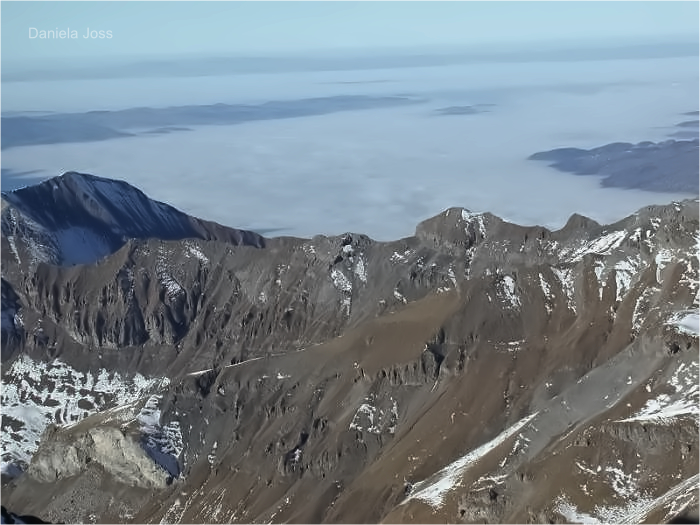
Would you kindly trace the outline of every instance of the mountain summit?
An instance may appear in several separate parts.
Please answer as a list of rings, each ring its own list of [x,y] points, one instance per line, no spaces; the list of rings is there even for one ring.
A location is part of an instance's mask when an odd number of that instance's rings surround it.
[[[189,238],[220,241],[262,247],[264,238],[254,233],[225,227],[215,223],[191,217],[166,204],[152,200],[128,183],[74,172],[69,172],[33,186],[3,193],[2,226],[3,239],[7,240],[9,249],[19,257],[24,256],[34,262],[45,262],[66,266],[92,263],[120,249],[128,239],[146,239],[179,240]],[[24,242],[21,251],[16,242],[17,238]]]

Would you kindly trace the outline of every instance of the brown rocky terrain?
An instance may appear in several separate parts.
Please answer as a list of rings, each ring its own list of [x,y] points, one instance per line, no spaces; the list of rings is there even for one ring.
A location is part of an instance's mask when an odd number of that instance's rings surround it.
[[[452,208],[418,225],[414,237],[380,243],[358,233],[308,239],[263,237],[209,223],[197,231],[170,228],[168,238],[158,235],[179,211],[146,213],[165,205],[133,199],[134,189],[121,182],[100,198],[91,176],[71,174],[42,184],[41,192],[70,183],[86,189],[83,199],[56,196],[53,207],[73,210],[66,220],[36,211],[36,186],[4,195],[2,215],[2,419],[3,505],[14,512],[62,522],[207,523],[230,522],[533,522],[662,522],[680,516],[698,516],[698,200],[644,208],[617,223],[605,226],[575,214],[561,230],[519,226],[490,215]],[[54,255],[77,252],[56,230],[109,239],[100,251],[81,250],[79,258]],[[118,225],[138,209],[139,232]]]

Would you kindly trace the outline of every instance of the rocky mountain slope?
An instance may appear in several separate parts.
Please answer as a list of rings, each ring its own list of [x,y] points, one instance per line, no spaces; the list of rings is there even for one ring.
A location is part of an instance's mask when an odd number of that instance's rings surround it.
[[[419,224],[413,237],[381,243],[359,234],[307,239],[261,237],[187,217],[167,207],[166,219],[152,210],[166,209],[127,185],[76,173],[4,195],[2,218],[2,441],[3,505],[17,514],[31,514],[48,521],[165,523],[270,522],[658,522],[698,512],[698,200],[645,208],[613,225],[601,225],[575,214],[561,230],[520,226],[455,207]],[[111,240],[76,266],[73,249],[55,233],[69,228]],[[60,188],[52,206],[39,205],[54,185]]]

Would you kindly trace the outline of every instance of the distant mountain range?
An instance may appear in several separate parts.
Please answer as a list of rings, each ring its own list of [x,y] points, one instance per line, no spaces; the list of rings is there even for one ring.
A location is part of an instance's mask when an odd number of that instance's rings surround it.
[[[105,62],[104,57],[100,62],[78,68],[72,63],[58,61],[38,67],[28,67],[26,63],[9,63],[4,67],[3,82],[87,79],[181,77],[294,72],[343,71],[427,67],[480,63],[564,62],[597,60],[653,59],[698,56],[697,42],[692,40],[686,41],[645,43],[621,42],[593,46],[584,44],[554,45],[512,45],[500,49],[496,46],[486,49],[430,48],[341,51],[335,50],[322,55],[252,56],[202,56],[174,59],[170,57],[130,62],[120,61]]]
[[[31,515],[50,522],[172,523],[277,522],[657,523],[697,516],[699,479],[698,296],[699,200],[646,207],[614,224],[604,225],[575,214],[561,230],[513,225],[491,214],[453,207],[417,225],[414,236],[382,243],[353,231],[337,237],[270,238],[197,219],[151,199],[127,183],[72,172],[37,185],[2,194],[2,447],[3,520]]]

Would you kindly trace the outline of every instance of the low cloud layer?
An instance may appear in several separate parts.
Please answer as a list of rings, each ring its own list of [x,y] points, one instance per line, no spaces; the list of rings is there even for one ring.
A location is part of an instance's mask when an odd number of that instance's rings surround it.
[[[647,204],[687,198],[689,194],[666,194],[601,187],[599,177],[576,177],[526,159],[535,152],[562,147],[594,148],[613,142],[664,141],[697,105],[697,74],[683,61],[658,65],[643,63],[619,66],[590,65],[575,78],[561,78],[556,65],[534,70],[534,77],[509,79],[514,69],[463,68],[457,72],[436,68],[434,79],[424,80],[415,72],[403,72],[403,82],[353,84],[353,94],[412,94],[430,99],[426,104],[395,108],[362,110],[308,117],[250,122],[234,126],[189,126],[190,130],[155,133],[91,143],[42,145],[12,148],[3,152],[3,169],[57,176],[62,169],[79,171],[130,181],[151,196],[198,216],[241,228],[273,230],[275,235],[337,234],[349,231],[366,233],[383,241],[413,234],[416,223],[454,205],[477,211],[489,211],[515,222],[559,228],[574,211],[604,222],[613,222]],[[305,96],[332,95],[348,86],[329,82],[348,82],[347,74],[326,74],[303,89],[304,79],[297,78],[291,91]],[[435,112],[441,108],[479,106],[489,111],[442,116]],[[357,75],[356,81],[367,82],[373,77]],[[386,72],[377,71],[376,79],[387,79]]]

